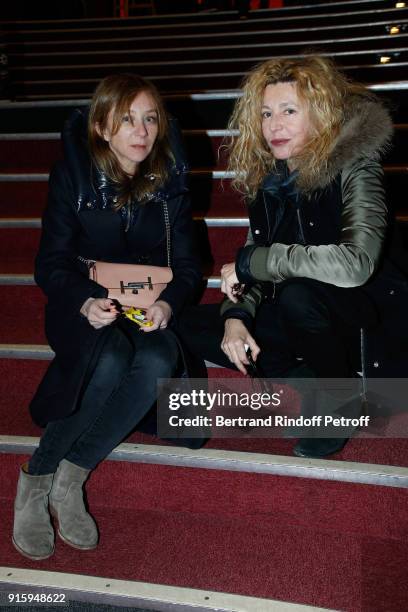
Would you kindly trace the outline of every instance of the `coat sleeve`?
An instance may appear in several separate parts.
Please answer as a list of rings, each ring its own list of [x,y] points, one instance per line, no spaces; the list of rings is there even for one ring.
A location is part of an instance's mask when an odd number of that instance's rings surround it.
[[[255,317],[256,311],[262,300],[262,289],[260,283],[253,285],[242,295],[240,302],[235,303],[226,297],[221,304],[220,313],[223,320],[230,318],[237,318],[243,320],[249,327],[254,317]],[[248,230],[245,246],[246,247],[254,245],[254,242],[251,229]]]
[[[75,211],[73,189],[64,165],[59,163],[53,169],[50,176],[47,206],[43,216],[41,237],[39,250],[35,262],[35,281],[48,297],[51,304],[61,307],[61,317],[65,313],[75,314],[79,312],[82,305],[90,297],[106,297],[107,290],[89,279],[84,269],[82,273],[78,262],[77,239],[82,229]]]
[[[383,170],[378,161],[360,160],[342,171],[341,183],[343,207],[342,214],[341,238],[338,244],[320,245],[316,246],[295,244],[287,245],[276,243],[268,247],[246,247],[241,254],[243,265],[249,272],[252,281],[272,281],[279,282],[292,277],[310,278],[344,288],[359,286],[365,284],[378,266],[387,226],[387,212],[383,184]]]
[[[192,220],[189,194],[185,193],[178,197],[178,204],[175,215],[171,220],[171,260],[173,275],[173,279],[158,298],[167,302],[172,307],[173,315],[177,315],[186,304],[192,301],[201,286],[202,276],[198,259],[193,245]]]

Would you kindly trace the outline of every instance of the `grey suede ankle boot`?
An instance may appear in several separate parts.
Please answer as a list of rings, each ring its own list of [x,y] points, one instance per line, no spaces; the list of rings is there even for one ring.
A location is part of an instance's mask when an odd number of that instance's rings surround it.
[[[16,549],[23,555],[34,560],[43,560],[53,555],[55,538],[48,507],[48,497],[53,481],[53,474],[41,475],[31,475],[25,471],[26,463],[20,471],[14,507],[13,543]]]
[[[98,530],[95,521],[87,511],[84,503],[83,486],[88,476],[90,471],[63,459],[59,465],[53,481],[49,499],[51,515],[58,520],[58,534],[64,542],[76,548],[86,550],[95,548],[98,543]]]

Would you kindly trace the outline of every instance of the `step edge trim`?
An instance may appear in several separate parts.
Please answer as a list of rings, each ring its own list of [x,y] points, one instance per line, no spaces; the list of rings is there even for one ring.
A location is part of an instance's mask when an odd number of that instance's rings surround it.
[[[29,141],[34,140],[57,141],[61,140],[61,133],[57,131],[55,132],[4,132],[0,133],[0,141]],[[233,129],[234,130],[224,129],[182,129],[183,134],[192,137],[197,136],[222,137],[235,136],[239,134],[239,130]]]
[[[38,359],[49,360],[54,357],[54,353],[48,345],[36,344],[0,344],[0,358],[23,359]]]
[[[219,611],[232,612],[238,610],[246,610],[250,612],[313,612],[322,612],[327,609],[269,599],[252,597],[213,591],[135,581],[114,579],[109,577],[98,577],[85,575],[10,567],[0,567],[0,590],[4,591],[8,588],[13,587],[29,586],[32,592],[61,592],[75,600],[99,603],[116,603],[120,605],[130,605],[144,607],[148,605],[154,605],[154,610],[166,612],[186,611],[202,612]]]
[[[94,49],[87,51],[67,51],[59,50],[48,53],[44,51],[35,51],[27,53],[18,50],[14,51],[9,54],[11,58],[36,57],[79,56],[95,55],[96,56],[106,56],[113,53],[117,55],[125,55],[128,51],[125,49],[116,49],[108,50]],[[157,49],[153,47],[148,48],[149,55],[170,52],[182,52],[209,51],[229,49],[240,49],[241,45],[232,44],[222,45],[174,47],[161,47]],[[354,42],[369,43],[373,40],[375,41],[384,40],[390,40],[390,33],[376,36],[372,35],[361,37],[356,36],[336,38],[319,39],[318,44],[322,46],[333,44],[349,45]],[[301,41],[287,41],[264,43],[255,43],[247,46],[253,49],[257,49],[286,46],[298,46],[305,47],[312,45],[316,46],[316,40],[303,40]],[[146,54],[146,49],[132,49],[132,55],[139,55]],[[399,34],[393,35],[393,39],[398,40],[408,35],[404,32]],[[36,41],[35,45],[49,45],[51,41]],[[407,20],[398,20],[398,24],[404,25]],[[106,41],[116,42],[111,39],[100,40],[101,44]],[[89,38],[87,41],[82,41],[84,45],[90,42]],[[20,44],[15,42],[14,46]],[[71,45],[73,41],[69,41]]]
[[[32,344],[12,343],[8,344],[4,343],[0,343],[0,359],[42,359],[47,360],[53,358],[55,354],[49,346],[45,344]],[[207,361],[206,362],[207,367],[222,367]]]
[[[50,141],[61,140],[61,136],[60,132],[21,132],[23,133],[13,132],[8,133],[4,132],[0,134],[0,141],[22,141],[33,140]]]
[[[249,221],[248,217],[208,217],[197,215],[193,215],[193,221],[198,222],[204,222],[209,227],[249,227]],[[41,228],[41,217],[0,217],[0,229],[34,229]]]
[[[21,274],[0,274],[0,285],[36,285],[33,275]],[[207,281],[207,288],[220,288],[220,277],[210,277],[206,279]]]
[[[0,274],[0,286],[3,285],[35,285],[34,276],[25,274]]]
[[[173,81],[176,79],[183,79],[189,81],[199,78],[224,79],[227,77],[232,77],[237,76],[243,79],[247,73],[243,71],[231,70],[227,72],[208,72],[197,74],[186,73],[176,74],[162,74],[152,75],[148,74],[145,78],[156,81]],[[14,81],[16,87],[23,85],[27,87],[36,86],[42,86],[51,85],[49,86],[72,84],[77,83],[98,85],[99,78],[83,77],[79,78],[59,79],[19,79]],[[391,68],[399,68],[408,66],[408,61],[401,61],[399,62],[391,62],[387,64],[371,63],[373,64],[355,64],[342,67],[347,76],[349,72],[359,69],[373,69],[390,72]],[[121,64],[122,67],[127,65]],[[131,67],[133,64],[129,64]]]
[[[280,455],[211,449],[190,450],[186,448],[132,443],[122,443],[106,458],[109,460],[204,469],[214,469],[226,471],[235,471],[312,479],[375,485],[400,488],[408,488],[408,468],[399,466],[342,461],[326,459],[310,459]],[[38,447],[39,437],[0,435],[0,453],[30,454]]]
[[[68,99],[53,99],[33,100],[28,98],[37,96],[27,96],[27,100],[15,101],[0,101],[0,109],[32,108],[37,107],[89,105],[91,97],[83,97],[80,93],[78,98],[71,97]],[[215,90],[199,93],[187,93],[169,94],[162,96],[166,99],[188,99],[202,101],[207,101],[225,99],[235,99],[241,97],[242,93],[238,90],[222,91]],[[376,91],[385,91],[396,90],[396,91],[408,89],[408,80],[398,80],[396,81],[367,84],[367,88]],[[70,94],[73,96],[79,94]]]
[[[0,173],[0,182],[47,182],[49,178],[49,173]],[[212,179],[232,179],[236,176],[234,171],[219,170],[195,169],[188,173],[193,177],[197,177],[201,176],[208,177],[212,176]],[[385,172],[400,173],[406,173],[408,170],[407,164],[401,164],[397,165],[393,164],[384,164],[383,168]]]
[[[141,33],[147,32],[147,36],[142,36],[147,39],[154,38],[155,33],[157,38],[176,38],[178,34],[172,34],[172,30],[183,28],[210,28],[214,29],[219,28],[222,35],[221,26],[230,25],[237,27],[237,21],[235,17],[235,11],[230,11],[222,11],[220,14],[228,15],[229,19],[225,19],[203,20],[198,17],[197,21],[178,22],[163,24],[163,23],[140,25],[113,26],[91,27],[83,27],[36,29],[22,29],[18,32],[27,36],[27,35],[40,33],[44,35],[50,34],[81,32],[85,33],[111,31],[118,32],[118,36],[121,32],[133,34],[137,37]],[[339,12],[328,13],[322,12],[311,14],[308,10],[302,11],[297,15],[281,15],[274,10],[275,14],[258,16],[256,9],[248,25],[264,24],[268,25],[268,21],[277,25],[277,30],[282,23],[287,22],[289,26],[297,20],[324,20],[325,18],[334,21],[336,17],[343,17],[343,18],[368,15],[366,17],[373,15],[378,16],[380,20],[389,18],[393,21],[398,19],[398,14],[401,10],[394,6],[389,6],[381,8],[353,10],[355,11],[347,10],[345,3],[337,3],[333,6],[344,6],[344,10],[338,9]],[[342,27],[347,27],[360,24],[346,22]],[[166,34],[157,34],[157,30],[165,30]],[[381,21],[368,22],[368,25],[381,23]],[[334,26],[321,25],[327,29]],[[185,36],[192,36],[190,32],[186,32]],[[248,28],[251,33],[257,29]],[[199,32],[202,37],[207,32]],[[290,7],[282,7],[284,11]],[[306,30],[310,28],[305,27],[300,30]],[[35,39],[33,42],[43,42]],[[314,7],[320,8],[320,4]],[[182,31],[180,36],[183,36],[184,32]],[[12,39],[15,32],[12,31]],[[284,27],[283,30],[290,29]],[[218,34],[218,30],[214,33]]]
[[[137,68],[141,66],[154,67],[169,66],[200,65],[218,64],[216,65],[230,64],[259,63],[267,60],[270,56],[251,55],[250,57],[240,58],[205,58],[185,60],[151,61],[117,62],[112,63],[104,62],[103,67],[112,69],[116,67],[120,68],[125,67],[133,67]],[[82,71],[94,69],[96,70],[101,67],[100,63],[86,64],[76,64],[35,65],[29,64],[14,66],[13,70],[20,75],[26,72],[31,73],[38,73],[44,71],[70,71],[75,70]],[[319,55],[323,57],[341,57],[369,55],[368,62],[373,54],[377,56],[385,54],[399,53],[406,51],[406,46],[401,47],[383,48],[373,48],[365,50],[339,51],[322,51]],[[287,58],[291,58],[298,57],[298,54],[283,54],[278,57]],[[344,68],[348,68],[347,64]]]

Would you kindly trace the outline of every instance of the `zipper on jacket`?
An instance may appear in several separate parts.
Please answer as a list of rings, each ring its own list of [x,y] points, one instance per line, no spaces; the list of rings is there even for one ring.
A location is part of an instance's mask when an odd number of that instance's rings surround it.
[[[270,300],[274,301],[275,300],[276,292],[276,285],[275,281],[267,281],[267,285],[272,284],[273,287],[272,292],[272,293],[267,291],[265,287],[263,288],[265,289],[262,295],[262,300]]]
[[[126,205],[126,219],[125,232],[128,232],[130,225],[131,218],[130,211],[130,206],[128,205]]]
[[[305,244],[306,244],[305,236],[304,234],[303,227],[300,214],[300,210],[298,207],[296,211],[297,212],[297,216],[300,233],[301,239],[304,245]]]
[[[89,269],[93,267],[96,262],[96,260],[93,260],[87,259],[79,255],[78,254],[77,258],[80,262],[85,264],[88,268]]]

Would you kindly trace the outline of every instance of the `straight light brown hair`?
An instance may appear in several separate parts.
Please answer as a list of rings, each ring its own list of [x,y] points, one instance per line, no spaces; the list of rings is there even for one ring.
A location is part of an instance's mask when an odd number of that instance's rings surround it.
[[[88,122],[88,138],[90,153],[95,164],[114,184],[117,191],[117,209],[135,200],[141,203],[147,203],[157,189],[162,187],[168,176],[169,166],[174,160],[169,143],[168,130],[168,120],[161,96],[155,86],[149,81],[139,76],[127,73],[107,76],[100,82],[95,91],[91,103]],[[112,134],[118,133],[122,122],[122,118],[126,115],[130,115],[130,107],[135,97],[142,92],[148,93],[153,98],[158,121],[158,132],[156,140],[148,157],[140,163],[134,176],[129,176],[122,168],[117,158],[110,148],[108,143],[102,136],[107,127],[109,114],[113,109],[112,124]]]

